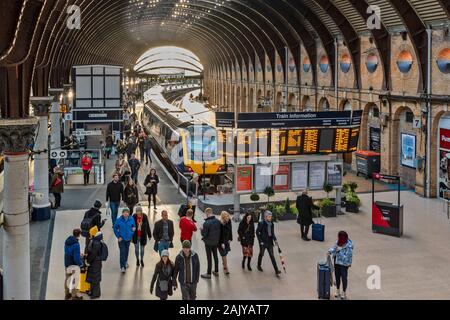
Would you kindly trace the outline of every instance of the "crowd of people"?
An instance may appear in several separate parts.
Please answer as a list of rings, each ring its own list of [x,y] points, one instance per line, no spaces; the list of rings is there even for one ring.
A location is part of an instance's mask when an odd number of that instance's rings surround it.
[[[128,259],[130,244],[134,245],[137,268],[145,268],[144,260],[147,244],[153,239],[153,250],[160,258],[154,269],[154,273],[150,285],[150,292],[162,300],[168,299],[179,286],[183,300],[195,300],[197,296],[197,288],[200,278],[207,280],[219,276],[219,253],[221,258],[224,275],[231,274],[228,259],[234,237],[231,218],[228,212],[221,212],[218,219],[211,208],[204,209],[205,218],[202,226],[198,227],[195,218],[195,207],[187,207],[182,212],[178,225],[182,250],[171,260],[170,249],[174,248],[175,222],[169,219],[169,211],[161,210],[161,218],[151,227],[149,218],[142,208],[138,187],[141,165],[144,161],[153,163],[150,155],[151,145],[139,124],[126,142],[118,140],[117,147],[118,155],[112,180],[106,187],[106,206],[111,215],[113,231],[118,243],[120,272],[124,274],[129,267]],[[66,290],[65,299],[83,299],[77,286],[68,286],[70,277],[77,272],[87,268],[85,280],[91,288],[87,292],[92,299],[101,297],[102,264],[108,259],[108,247],[103,241],[103,231],[106,220],[101,218],[102,201],[96,200],[93,206],[85,214],[80,227],[74,230],[65,243]],[[276,277],[280,277],[281,273],[275,255],[278,241],[271,211],[265,211],[259,221],[255,221],[253,214],[247,213],[240,222],[237,231],[237,238],[242,248],[242,268],[252,272],[252,260],[254,253],[254,244],[258,242],[259,252],[257,262],[257,270],[263,273],[262,262],[267,251]],[[328,252],[334,261],[334,269],[336,281],[336,298],[345,299],[348,283],[348,270],[352,263],[353,244],[346,233],[342,231],[338,236],[336,243]],[[301,238],[308,242],[309,226],[313,223],[312,218],[313,202],[305,191],[297,200]],[[156,169],[151,168],[143,183],[148,201],[148,214],[152,204],[156,214],[159,178]],[[192,248],[193,235],[199,230],[206,255],[206,273],[200,273],[202,263],[198,255]],[[85,183],[89,183],[89,154],[82,160]],[[56,193],[61,192],[59,184],[52,181],[52,192]],[[81,235],[86,239],[83,254],[79,243]],[[136,158],[136,152],[139,147],[140,160]],[[58,172],[56,168],[54,181],[58,180]],[[121,213],[119,217],[119,210],[122,206]]]

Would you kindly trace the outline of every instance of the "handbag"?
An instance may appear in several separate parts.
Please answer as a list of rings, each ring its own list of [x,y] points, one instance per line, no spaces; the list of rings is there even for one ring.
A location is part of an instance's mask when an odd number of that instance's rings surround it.
[[[52,187],[56,187],[62,184],[63,180],[62,182],[62,179],[57,176],[54,182],[53,183]]]

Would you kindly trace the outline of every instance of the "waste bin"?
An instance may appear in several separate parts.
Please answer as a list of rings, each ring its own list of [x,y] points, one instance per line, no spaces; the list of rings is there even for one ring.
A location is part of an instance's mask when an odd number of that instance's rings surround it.
[[[362,173],[366,178],[371,178],[373,173],[377,173],[380,172],[381,154],[376,152],[370,151],[356,151],[357,172],[357,176]]]

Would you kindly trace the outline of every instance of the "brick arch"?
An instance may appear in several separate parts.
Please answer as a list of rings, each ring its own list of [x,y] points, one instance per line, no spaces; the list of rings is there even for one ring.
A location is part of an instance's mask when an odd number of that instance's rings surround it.
[[[298,107],[297,101],[297,97],[295,93],[290,93],[288,97],[288,102],[289,108],[288,106],[288,111],[297,111]]]
[[[364,150],[368,150],[369,148],[369,118],[371,109],[375,107],[379,109],[380,109],[378,105],[376,103],[370,102],[365,105],[365,106],[363,110],[360,139],[359,145],[359,149]]]
[[[322,97],[319,101],[318,107],[318,111],[325,111],[324,104],[325,106],[325,102],[327,104],[328,108],[329,111],[331,108],[331,106],[328,99],[326,97]]]
[[[302,111],[307,111],[305,110],[308,104],[308,107],[309,105],[311,111],[313,110],[312,101],[310,96],[308,95],[304,95],[302,99],[301,108]]]

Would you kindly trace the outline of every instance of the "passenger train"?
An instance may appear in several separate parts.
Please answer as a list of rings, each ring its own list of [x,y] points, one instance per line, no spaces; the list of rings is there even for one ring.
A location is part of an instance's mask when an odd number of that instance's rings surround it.
[[[171,162],[177,171],[185,175],[192,175],[196,173],[200,176],[212,177],[226,173],[225,161],[222,153],[218,147],[217,131],[214,127],[215,119],[215,114],[202,104],[190,101],[188,97],[191,93],[195,94],[194,88],[178,89],[175,100],[179,100],[179,96],[183,96],[182,102],[175,105],[168,102],[164,96],[165,89],[161,86],[156,86],[147,91],[144,95],[144,110],[142,116],[142,124],[148,135],[152,137]],[[171,99],[175,94],[171,93]]]

